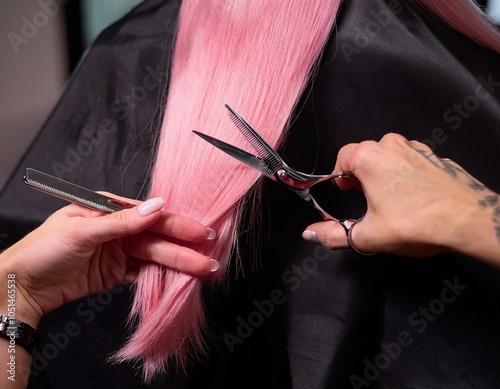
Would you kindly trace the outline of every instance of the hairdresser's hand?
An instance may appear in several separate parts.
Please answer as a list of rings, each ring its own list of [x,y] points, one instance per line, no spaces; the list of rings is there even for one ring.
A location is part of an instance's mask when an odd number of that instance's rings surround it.
[[[367,202],[367,211],[364,219],[353,227],[351,239],[358,250],[369,253],[390,253],[412,256],[428,256],[445,250],[458,251],[500,264],[500,198],[451,160],[438,158],[427,146],[416,141],[409,141],[400,135],[388,134],[378,142],[370,141],[345,146],[340,150],[334,171],[343,171],[357,178],[355,182],[337,179],[337,183],[341,189],[349,189],[355,186],[364,191]],[[345,231],[337,222],[321,222],[307,227],[304,237],[334,249],[347,247]]]
[[[124,199],[140,206],[106,215],[74,204],[67,206],[50,216],[44,224],[0,255],[0,286],[7,293],[7,274],[15,274],[16,286],[16,316],[34,327],[42,315],[72,300],[126,283],[131,283],[136,279],[140,266],[152,261],[173,269],[196,276],[203,276],[218,268],[218,263],[182,245],[181,241],[200,243],[215,236],[215,232],[188,218],[162,211],[164,203],[162,199],[152,199],[142,203]]]

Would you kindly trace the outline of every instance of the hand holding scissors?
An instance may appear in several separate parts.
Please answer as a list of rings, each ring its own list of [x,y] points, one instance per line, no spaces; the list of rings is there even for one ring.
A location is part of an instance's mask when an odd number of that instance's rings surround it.
[[[337,222],[344,228],[349,246],[356,252],[360,254],[365,254],[356,249],[351,239],[352,229],[355,224],[361,220],[347,219],[338,219],[329,214],[319,205],[310,192],[310,188],[319,183],[337,178],[344,178],[352,180],[350,176],[342,172],[325,175],[316,175],[304,173],[296,170],[288,166],[280,156],[243,118],[230,107],[226,105],[231,119],[238,129],[257,152],[257,155],[253,155],[232,145],[197,131],[192,131],[205,140],[226,153],[263,174],[267,177],[286,186],[314,208],[320,213],[324,220]]]
[[[339,189],[346,190],[356,186],[364,192],[367,203],[367,213],[355,229],[354,240],[358,248],[364,251],[375,253],[388,253],[406,256],[423,257],[446,251],[458,252],[484,260],[500,267],[500,196],[478,181],[452,160],[440,158],[426,145],[416,141],[410,141],[397,134],[387,134],[379,142],[369,141],[348,144],[339,151],[335,168],[350,173],[357,181],[337,181]],[[321,222],[308,226],[304,237],[333,249],[345,247],[342,232],[336,225],[328,222]]]

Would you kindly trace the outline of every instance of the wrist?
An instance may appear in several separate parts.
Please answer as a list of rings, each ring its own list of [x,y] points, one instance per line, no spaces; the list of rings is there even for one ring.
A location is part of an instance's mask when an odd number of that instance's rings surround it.
[[[500,266],[500,242],[498,239],[496,229],[493,220],[492,210],[481,206],[477,200],[474,205],[469,207],[457,217],[457,222],[455,226],[454,233],[450,240],[449,248],[454,251],[486,261],[497,266]]]
[[[36,328],[43,314],[41,310],[34,301],[31,303],[30,293],[22,287],[22,277],[18,276],[15,270],[8,267],[11,262],[8,250],[1,255],[0,276],[0,314],[7,315],[30,325],[31,327]]]
[[[38,332],[28,324],[23,322],[8,315],[0,315],[0,337],[7,338],[9,341],[9,347],[10,353],[14,353],[16,344],[21,346],[32,355],[40,342],[40,338]]]
[[[36,310],[27,302],[21,287],[18,283],[16,274],[7,270],[5,264],[8,264],[7,255],[1,255],[2,265],[0,268],[0,337],[7,339],[11,348],[15,351],[15,344],[20,346],[30,353],[33,353],[39,343],[39,336],[36,328],[41,317]]]

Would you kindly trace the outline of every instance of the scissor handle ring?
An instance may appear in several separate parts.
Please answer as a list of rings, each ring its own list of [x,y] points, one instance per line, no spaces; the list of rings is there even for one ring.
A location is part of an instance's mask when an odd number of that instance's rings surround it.
[[[351,250],[356,253],[360,255],[367,256],[371,256],[376,254],[374,253],[368,253],[361,251],[360,250],[356,248],[352,239],[352,235],[353,227],[358,223],[363,220],[364,216],[364,214],[362,217],[356,220],[350,219],[345,219],[339,220],[339,224],[343,227],[344,227],[346,234],[347,242]]]

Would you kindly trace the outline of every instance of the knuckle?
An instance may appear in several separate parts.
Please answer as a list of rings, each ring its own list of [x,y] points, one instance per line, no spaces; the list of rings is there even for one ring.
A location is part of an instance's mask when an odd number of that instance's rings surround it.
[[[125,211],[118,211],[120,212],[116,212],[112,215],[115,219],[117,223],[118,227],[118,229],[128,235],[132,233],[131,228],[132,228],[131,223],[132,225],[131,220],[130,213]]]
[[[169,214],[165,222],[165,231],[168,235],[173,236],[177,236],[182,235],[183,230],[182,225],[182,224],[179,219],[179,218],[175,216],[177,215]]]
[[[386,134],[382,137],[380,142],[394,143],[399,144],[404,144],[408,141],[407,140],[403,135],[391,132]]]
[[[211,263],[207,258],[196,252],[188,248],[184,247],[180,247],[178,251],[174,255],[172,258],[172,266],[174,266],[174,269],[183,273],[192,275],[197,276],[206,275],[210,270]]]
[[[185,241],[196,242],[203,242],[206,238],[208,233],[206,228],[200,224],[192,220],[182,216],[178,215],[171,215],[166,219],[165,226],[165,231],[168,235]]]
[[[407,144],[411,146],[415,149],[422,151],[425,151],[433,154],[433,151],[427,144],[419,142],[420,141],[414,140],[409,140],[411,141],[407,141]]]
[[[378,155],[379,151],[378,150],[379,148],[376,142],[372,141],[365,141],[360,143],[358,147],[354,151],[352,156],[354,163],[358,166],[366,166],[372,162],[374,158]]]
[[[183,272],[187,270],[189,268],[188,266],[189,260],[188,249],[187,249],[183,247],[180,247],[176,250],[175,250],[171,258],[171,265],[173,269],[179,271]]]
[[[346,243],[346,235],[342,227],[336,222],[326,222],[329,224],[325,224],[324,229],[318,231],[318,237],[319,241],[322,245],[327,247],[331,249],[336,249],[343,248]]]

